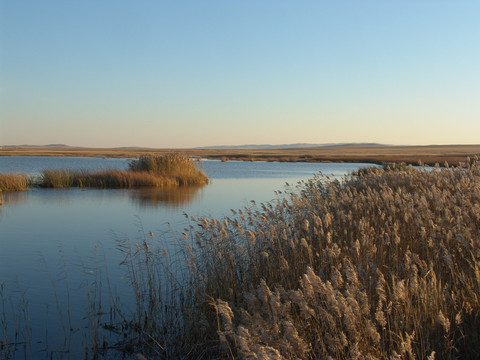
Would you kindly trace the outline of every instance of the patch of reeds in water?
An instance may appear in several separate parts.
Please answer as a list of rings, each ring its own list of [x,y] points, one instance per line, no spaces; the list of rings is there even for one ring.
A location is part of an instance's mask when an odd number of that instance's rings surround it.
[[[173,153],[160,156],[142,156],[137,160],[130,162],[129,166],[129,170],[133,172],[146,172],[154,174],[158,176],[175,179],[179,185],[195,185],[208,183],[208,179],[203,170],[199,169],[198,161],[186,156],[176,153]]]
[[[110,170],[93,172],[85,171],[59,170],[44,170],[40,180],[40,186],[50,188],[88,187],[99,188],[123,188],[146,187],[160,187],[177,185],[175,179],[158,176],[147,172],[134,172],[122,170]]]
[[[0,191],[22,191],[27,189],[29,182],[29,180],[27,176],[19,174],[0,174]]]
[[[129,165],[129,170],[82,171],[62,170],[43,170],[39,184],[41,187],[54,188],[83,187],[108,188],[163,187],[185,185],[196,185],[208,183],[208,179],[203,171],[199,169],[195,161],[190,158],[177,154],[170,154],[161,156],[144,156],[137,160],[132,161]]]
[[[184,234],[186,268],[190,270],[190,277],[181,283],[174,279],[169,289],[177,289],[172,298],[181,299],[178,307],[158,306],[157,281],[149,281],[149,274],[157,274],[163,254],[155,255],[145,246],[137,248],[146,255],[143,287],[139,295],[143,302],[161,311],[153,319],[146,319],[152,312],[143,304],[138,310],[137,331],[159,341],[168,356],[188,356],[249,359],[314,359],[318,358],[427,359],[478,358],[480,354],[480,187],[480,164],[473,160],[462,167],[423,171],[410,168],[396,171],[378,169],[366,170],[341,182],[317,177],[292,190],[290,198],[241,210],[223,220],[197,219],[200,228],[190,227]],[[175,319],[180,329],[166,331],[160,320]],[[180,334],[178,346],[167,338]]]

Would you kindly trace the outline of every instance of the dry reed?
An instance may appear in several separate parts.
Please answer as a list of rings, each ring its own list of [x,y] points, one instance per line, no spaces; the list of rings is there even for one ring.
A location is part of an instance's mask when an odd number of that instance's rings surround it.
[[[221,220],[188,217],[194,224],[187,227],[174,248],[174,254],[154,246],[154,233],[147,235],[133,248],[128,242],[118,243],[125,255],[124,265],[137,303],[132,317],[116,309],[123,322],[107,326],[122,332],[123,342],[142,356],[163,358],[314,359],[330,358],[335,359],[369,358],[374,359],[424,359],[479,358],[480,352],[480,162],[468,160],[458,168],[436,168],[431,171],[402,167],[364,170],[341,181],[317,177],[285,190],[288,195],[270,203],[246,207]]]
[[[158,176],[145,172],[135,172],[120,170],[110,170],[93,172],[83,171],[61,170],[44,170],[40,182],[40,187],[58,188],[81,187],[108,188],[123,188],[146,187],[161,187],[178,185],[174,179]]]
[[[27,189],[29,181],[27,177],[27,176],[19,174],[0,174],[0,190],[3,191],[22,191]]]
[[[429,171],[403,167],[395,170],[369,169],[342,182],[317,177],[300,185],[290,198],[262,205],[261,209],[247,208],[224,220],[200,219],[200,229],[192,234],[197,245],[195,269],[192,274],[197,302],[198,320],[207,318],[208,326],[199,334],[194,323],[189,329],[202,337],[218,338],[218,356],[246,359],[306,359],[329,358],[340,359],[361,358],[384,359],[417,358],[422,359],[479,358],[480,352],[480,163],[468,160],[462,167],[438,169]],[[202,301],[208,295],[213,312]]]
[[[150,155],[142,156],[137,160],[130,162],[129,169],[134,172],[146,172],[160,176],[175,179],[179,185],[195,185],[208,183],[208,179],[203,170],[200,170],[196,161],[189,157],[176,153],[165,154],[167,155],[158,156]]]
[[[129,171],[122,170],[90,171],[54,170],[44,170],[40,180],[40,186],[52,188],[85,187],[106,188],[162,187],[170,186],[195,185],[208,183],[208,179],[203,171],[199,169],[195,161],[190,158],[177,154],[168,154],[161,156],[144,156],[137,160],[132,161],[129,165]]]

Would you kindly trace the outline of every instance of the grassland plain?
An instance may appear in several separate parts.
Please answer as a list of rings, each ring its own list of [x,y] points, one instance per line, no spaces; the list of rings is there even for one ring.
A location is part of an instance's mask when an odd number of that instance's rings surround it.
[[[420,162],[429,165],[448,163],[452,165],[456,165],[464,160],[468,156],[472,158],[480,153],[480,145],[448,145],[414,146],[359,145],[346,145],[297,148],[241,149],[168,149],[136,148],[90,148],[59,146],[35,147],[7,146],[0,149],[0,156],[62,156],[85,157],[89,156],[98,157],[138,157],[142,155],[161,155],[174,152],[180,152],[186,155],[195,156],[211,159],[254,161],[291,161],[314,162],[367,162],[381,164],[394,162],[398,163],[402,162],[416,165]]]
[[[173,258],[164,250],[153,250],[153,234],[133,251],[124,246],[131,284],[137,299],[137,311],[128,323],[131,332],[127,338],[140,340],[136,351],[146,356],[153,354],[158,358],[245,359],[477,359],[480,355],[480,172],[480,163],[468,159],[461,167],[424,170],[409,167],[373,168],[348,177],[342,182],[316,177],[289,190],[290,198],[280,198],[275,202],[244,208],[223,219],[189,218],[194,223],[181,235],[185,265],[178,264],[178,253]]]

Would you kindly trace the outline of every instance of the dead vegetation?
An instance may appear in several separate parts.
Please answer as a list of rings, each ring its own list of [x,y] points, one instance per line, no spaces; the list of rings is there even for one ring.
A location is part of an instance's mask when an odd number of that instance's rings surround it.
[[[220,220],[200,219],[201,230],[192,233],[197,249],[191,264],[198,304],[208,298],[209,305],[198,306],[196,322],[208,323],[202,330],[201,337],[208,333],[219,341],[217,350],[220,357],[247,359],[317,359],[321,358],[422,359],[478,358],[480,354],[480,200],[480,163],[468,160],[464,167],[437,169],[426,171],[406,167],[397,171],[372,169],[341,183],[337,181],[327,182],[321,177],[306,182],[293,192],[290,199],[279,199],[277,203],[265,204],[259,209],[245,208],[233,217]],[[198,324],[191,324],[190,330],[198,333]]]

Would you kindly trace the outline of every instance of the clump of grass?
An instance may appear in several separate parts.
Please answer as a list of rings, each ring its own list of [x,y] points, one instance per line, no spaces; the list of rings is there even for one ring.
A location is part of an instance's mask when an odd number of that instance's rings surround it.
[[[66,188],[74,186],[74,180],[75,172],[70,170],[44,170],[41,175],[39,182],[40,187],[55,188]]]
[[[55,170],[44,170],[39,183],[40,187],[55,188],[83,187],[106,188],[116,188],[161,187],[205,184],[209,182],[204,172],[200,170],[193,159],[177,154],[169,154],[162,156],[143,156],[129,164],[129,170],[110,170],[93,172],[89,171]]]
[[[27,176],[19,174],[0,174],[0,190],[5,191],[22,191],[27,189],[29,181]]]
[[[177,153],[172,153],[161,156],[151,155],[142,156],[137,160],[133,160],[129,165],[129,170],[135,172],[146,172],[169,178],[173,178],[181,185],[195,185],[208,183],[208,179],[203,170],[199,169],[198,162],[191,158]]]
[[[39,185],[42,187],[53,188],[85,187],[102,188],[124,188],[147,187],[160,187],[177,185],[177,182],[173,179],[165,177],[157,176],[147,172],[136,172],[117,170],[112,170],[92,172],[84,171],[58,170],[45,170],[42,174]]]
[[[188,280],[178,287],[173,299],[190,299],[189,306],[180,306],[166,319],[177,319],[174,325],[180,326],[183,342],[186,338],[191,346],[177,346],[185,353],[171,356],[206,356],[243,359],[258,358],[329,358],[342,359],[363,357],[383,359],[410,358],[478,358],[480,354],[480,232],[480,164],[474,160],[461,167],[425,171],[409,168],[396,171],[377,169],[368,170],[339,182],[317,177],[301,184],[288,199],[243,209],[224,219],[198,219],[199,229],[191,228],[184,233],[186,268],[190,270]],[[146,328],[136,323],[140,332],[161,340],[163,325],[150,322]],[[141,294],[142,299],[156,289],[147,282]],[[149,314],[143,306],[138,315]],[[153,264],[150,257],[144,264]],[[196,351],[192,344],[201,344]]]

